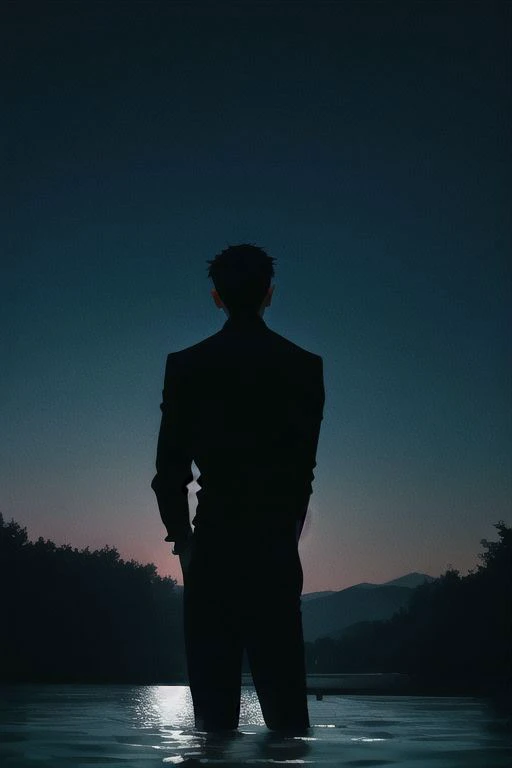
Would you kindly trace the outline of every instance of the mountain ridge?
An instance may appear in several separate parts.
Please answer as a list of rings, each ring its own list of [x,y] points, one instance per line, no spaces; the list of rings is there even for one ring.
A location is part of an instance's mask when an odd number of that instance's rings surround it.
[[[339,593],[347,589],[351,589],[355,587],[364,589],[375,588],[379,588],[385,586],[404,586],[412,589],[426,581],[431,581],[435,580],[433,576],[419,572],[414,571],[400,577],[381,583],[362,582],[337,590],[330,590],[307,593],[302,595],[302,599],[310,600],[325,596]]]
[[[324,637],[339,637],[347,627],[358,622],[369,621],[386,620],[399,610],[406,607],[415,588],[426,581],[430,582],[436,579],[426,574],[413,572],[381,584],[373,584],[365,582],[337,591],[318,592],[303,596],[301,602],[304,639],[311,642]]]

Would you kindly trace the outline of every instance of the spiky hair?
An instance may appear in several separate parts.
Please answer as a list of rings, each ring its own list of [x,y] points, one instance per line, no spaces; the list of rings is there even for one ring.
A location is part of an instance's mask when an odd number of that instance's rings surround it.
[[[274,275],[273,263],[277,260],[269,255],[261,248],[253,244],[240,244],[229,246],[218,254],[212,260],[208,260],[208,277],[212,278],[216,289],[222,300],[231,314],[243,312],[257,312],[270,286],[271,279]]]

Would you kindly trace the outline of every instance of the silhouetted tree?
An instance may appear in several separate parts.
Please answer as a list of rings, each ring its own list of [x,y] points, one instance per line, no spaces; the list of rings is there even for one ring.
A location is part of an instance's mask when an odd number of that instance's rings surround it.
[[[348,627],[338,639],[323,638],[313,643],[306,643],[306,662],[308,672],[403,672],[412,675],[422,686],[450,686],[462,691],[510,684],[512,668],[512,529],[501,520],[495,525],[500,539],[492,543],[482,538],[481,543],[486,551],[478,556],[481,561],[476,570],[462,578],[456,569],[449,569],[439,578],[421,585],[413,590],[408,604],[387,621],[362,622]]]
[[[181,594],[172,578],[159,576],[155,565],[122,560],[116,548],[107,545],[98,550],[78,549],[40,538],[30,543],[26,529],[13,520],[6,522],[0,512],[0,566],[3,630],[0,634],[0,681],[172,683],[186,679]],[[408,604],[387,621],[362,622],[347,628],[340,638],[323,638],[305,645],[308,672],[407,672],[424,685],[446,685],[459,690],[476,690],[490,679],[510,682],[512,665],[512,529],[502,521],[496,524],[499,541],[480,540],[485,551],[480,554],[478,567],[463,578],[456,569],[448,569],[442,576],[413,590]]]
[[[0,576],[3,588],[2,614],[4,631],[0,635],[0,679],[5,681],[130,682],[164,683],[183,678],[185,663],[181,616],[181,602],[174,579],[159,577],[155,565],[122,560],[116,548],[107,545],[95,551],[73,549],[69,544],[58,546],[53,542],[39,537],[35,543],[28,541],[27,531],[13,520],[6,523],[0,512]]]

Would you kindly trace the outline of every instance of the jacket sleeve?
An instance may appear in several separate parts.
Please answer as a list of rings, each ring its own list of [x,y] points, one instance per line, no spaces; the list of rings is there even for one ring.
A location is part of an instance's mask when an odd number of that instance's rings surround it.
[[[157,472],[151,483],[151,487],[155,493],[162,521],[167,531],[166,541],[181,541],[192,533],[189,517],[188,496],[188,485],[194,480],[191,468],[192,458],[188,445],[186,389],[180,376],[175,354],[170,353],[167,358],[162,399],[160,407],[162,414],[157,446],[156,465]]]
[[[316,457],[325,400],[325,394],[323,374],[323,360],[321,356],[315,356],[311,376],[308,380],[303,396],[302,407],[298,416],[296,426],[296,446],[297,452],[294,458],[301,480],[300,484],[303,489],[301,507],[302,513],[298,521],[298,535],[300,536],[307,512],[309,499],[313,491],[314,471],[316,464]]]

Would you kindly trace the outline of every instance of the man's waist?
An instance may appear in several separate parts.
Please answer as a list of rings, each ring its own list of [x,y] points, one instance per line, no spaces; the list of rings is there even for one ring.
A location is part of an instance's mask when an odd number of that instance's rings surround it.
[[[294,527],[298,520],[303,520],[306,514],[309,494],[295,498],[288,496],[281,498],[258,497],[254,496],[250,498],[230,497],[224,494],[205,494],[203,498],[199,498],[195,516],[193,520],[194,525],[205,528],[214,529],[224,533],[232,530],[253,532],[258,530],[270,532]]]
[[[309,498],[312,492],[311,483],[305,483],[301,486],[296,485],[292,487],[281,481],[277,483],[269,483],[259,482],[252,485],[247,484],[235,486],[231,484],[204,484],[197,492],[197,501],[213,500],[218,503],[233,504],[257,504],[261,503],[270,504],[296,503]]]
[[[193,519],[195,538],[205,541],[223,543],[230,541],[240,543],[262,544],[270,539],[280,538],[291,539],[295,537],[297,524],[294,518],[284,516],[266,520],[261,519],[257,520],[246,518],[230,519],[208,515],[198,515]]]

